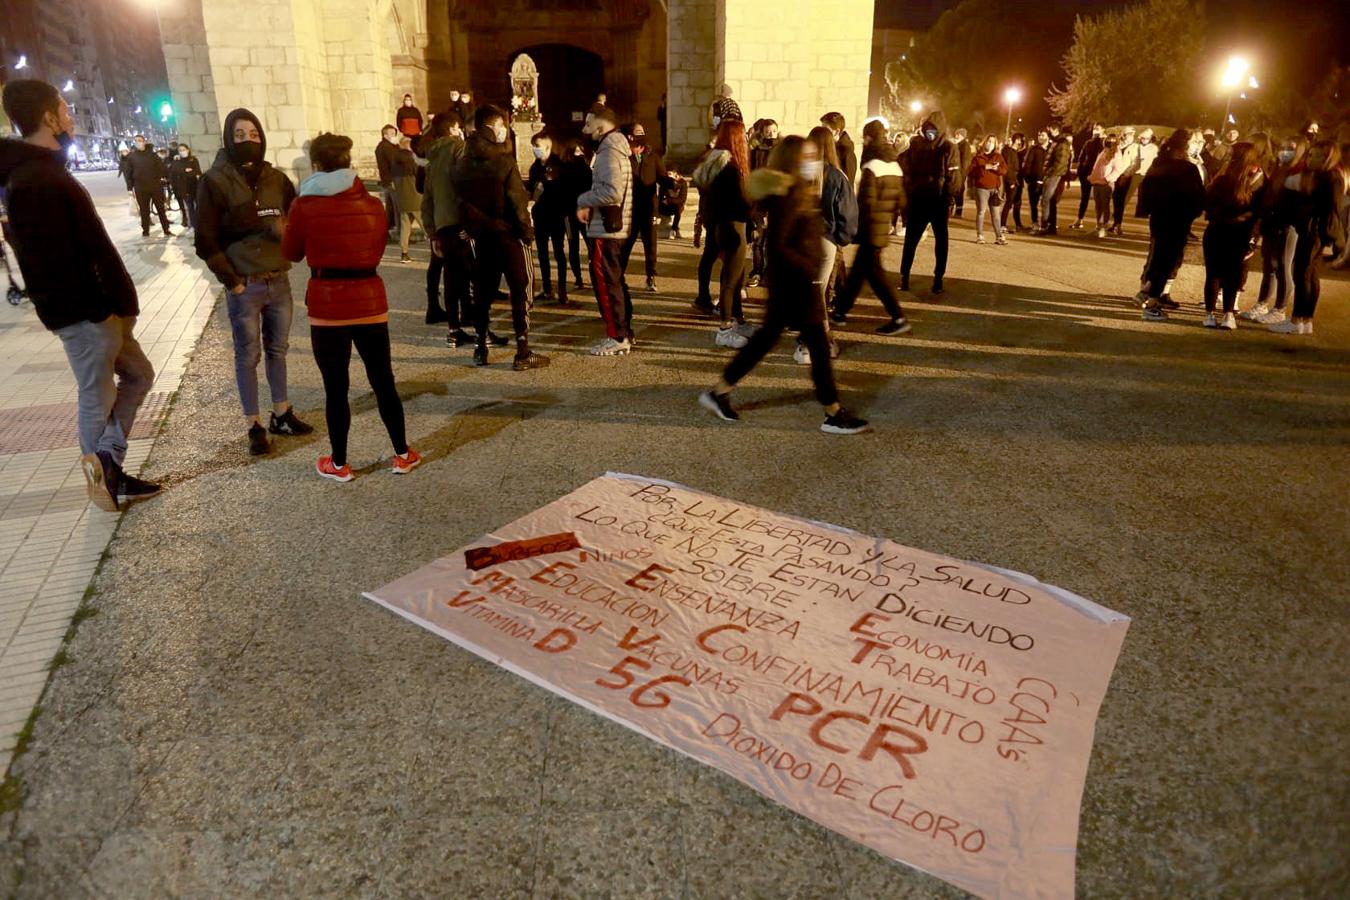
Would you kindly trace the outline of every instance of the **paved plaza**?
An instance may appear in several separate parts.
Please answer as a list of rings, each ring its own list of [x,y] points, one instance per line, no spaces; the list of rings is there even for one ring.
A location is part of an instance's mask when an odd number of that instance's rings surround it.
[[[25,751],[13,760],[0,813],[0,887],[21,897],[303,896],[444,897],[960,897],[960,892],[800,818],[732,780],[533,686],[359,596],[611,470],[647,475],[924,549],[1025,572],[1134,618],[1100,716],[1082,807],[1077,887],[1084,896],[1338,896],[1350,880],[1346,585],[1349,581],[1350,280],[1329,272],[1312,339],[1281,337],[1245,323],[1234,334],[1203,330],[1195,304],[1164,325],[1143,322],[1131,301],[1147,243],[1139,220],[1122,239],[1013,237],[1010,247],[975,246],[968,218],[954,229],[946,295],[927,295],[932,242],[923,243],[907,308],[915,331],[897,339],[873,335],[883,313],[867,293],[844,330],[837,370],[845,402],[877,427],[860,438],[824,437],[807,376],[786,342],[736,392],[742,422],[720,423],[694,402],[729,358],[690,310],[696,250],[664,241],[659,295],[635,294],[639,352],[624,360],[583,355],[602,330],[594,308],[535,307],[535,346],[554,358],[550,369],[515,374],[503,349],[484,370],[422,323],[425,243],[407,266],[386,255],[395,369],[422,467],[404,479],[389,475],[387,440],[362,374],[353,373],[352,484],[318,479],[313,461],[326,450],[319,379],[302,314],[292,330],[291,400],[316,433],[277,441],[271,457],[249,458],[240,426],[225,309],[182,239],[148,252],[112,202],[104,208],[132,260],[159,356],[162,426],[135,451],[168,491],[116,519],[85,506],[74,471],[73,425],[50,447],[8,450],[0,472],[1,589],[0,618],[10,647],[33,609],[48,626],[22,663],[48,660],[110,534],[84,617],[47,685]],[[58,349],[27,310],[0,319],[0,417],[72,401]],[[0,696],[30,704],[43,680],[33,667]],[[1193,304],[1199,297],[1198,247],[1174,293]]]

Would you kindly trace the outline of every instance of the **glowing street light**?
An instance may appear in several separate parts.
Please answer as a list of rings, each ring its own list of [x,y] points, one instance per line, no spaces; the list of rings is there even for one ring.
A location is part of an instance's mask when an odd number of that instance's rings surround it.
[[[62,92],[70,92],[74,90],[74,85],[72,79],[68,79],[65,83],[62,88]]]
[[[21,54],[18,59],[14,68],[17,70],[21,70],[28,67],[28,63],[26,55]]]
[[[923,105],[920,100],[915,100],[910,103],[909,107],[911,112],[916,115],[921,112]]]
[[[1254,90],[1258,85],[1255,75],[1250,75],[1251,65],[1244,57],[1235,55],[1229,57],[1221,78],[1221,84],[1226,90],[1227,96],[1224,117],[1223,127],[1235,122],[1230,112],[1234,92],[1245,83]]]
[[[1008,108],[1007,124],[1005,130],[1005,143],[1010,140],[1013,107],[1020,102],[1022,95],[1021,90],[1016,87],[1008,87],[1004,93],[1004,100]]]

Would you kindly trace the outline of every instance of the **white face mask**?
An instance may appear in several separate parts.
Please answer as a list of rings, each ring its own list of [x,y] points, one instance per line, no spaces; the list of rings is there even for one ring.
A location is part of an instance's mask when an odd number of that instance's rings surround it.
[[[181,158],[186,159],[189,155],[189,151],[185,149],[180,149],[178,155]]]
[[[542,147],[537,146],[533,148],[533,153],[536,159],[541,161],[546,158],[546,153]]]
[[[385,136],[385,140],[391,144],[391,145],[398,146],[399,142],[399,138],[397,134],[392,135]]]
[[[712,123],[714,128],[719,127],[721,122],[721,117],[716,115],[712,116]]]
[[[803,160],[799,167],[799,173],[800,177],[809,182],[813,182],[819,179],[823,172],[823,161],[818,160]]]
[[[491,130],[493,140],[497,143],[501,143],[505,141],[507,137],[507,129],[505,125],[500,123],[493,126]]]

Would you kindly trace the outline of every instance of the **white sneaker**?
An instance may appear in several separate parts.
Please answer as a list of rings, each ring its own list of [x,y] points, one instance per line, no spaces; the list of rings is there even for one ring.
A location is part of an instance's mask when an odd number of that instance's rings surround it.
[[[739,322],[733,326],[736,332],[747,339],[753,336],[757,330],[756,326],[750,324],[746,322]]]
[[[1102,228],[1098,228],[1096,234],[1096,238],[1102,238],[1106,237],[1106,230]]]
[[[1239,316],[1250,321],[1261,321],[1262,317],[1268,314],[1270,310],[1267,304],[1258,304],[1246,310],[1239,313]]]
[[[1235,330],[1237,327],[1237,322],[1235,314],[1232,312],[1227,312],[1218,327],[1223,330]]]
[[[811,361],[810,352],[808,348],[803,344],[797,344],[793,354],[794,361],[799,364],[804,365],[809,365]]]
[[[748,339],[744,336],[740,334],[734,326],[730,326],[723,328],[719,328],[715,336],[715,345],[735,349],[739,349],[743,347],[748,343]]]
[[[1270,332],[1285,334],[1311,334],[1310,326],[1306,332],[1304,329],[1306,323],[1290,321],[1281,321],[1269,326]]]
[[[1262,324],[1273,325],[1285,322],[1286,320],[1284,313],[1278,309],[1272,309],[1255,320]]]
[[[1213,313],[1209,313],[1205,318],[1203,324],[1205,328],[1215,329],[1219,327],[1218,321]]]
[[[591,347],[589,354],[595,356],[618,356],[627,355],[631,350],[631,345],[627,339],[620,341],[607,337]]]
[[[986,242],[982,235],[977,235],[976,240],[975,238],[975,243],[980,244],[985,244]]]

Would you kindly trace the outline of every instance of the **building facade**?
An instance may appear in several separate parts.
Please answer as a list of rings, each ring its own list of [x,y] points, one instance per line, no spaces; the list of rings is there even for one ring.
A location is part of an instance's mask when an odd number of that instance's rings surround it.
[[[219,145],[221,120],[231,108],[251,107],[265,123],[271,161],[298,174],[307,172],[306,140],[324,130],[353,136],[359,168],[371,170],[381,125],[391,122],[402,93],[411,92],[425,113],[445,107],[451,90],[472,90],[475,103],[510,104],[509,68],[518,54],[527,52],[540,68],[539,104],[545,127],[562,132],[577,131],[585,111],[600,92],[624,119],[642,121],[651,135],[659,134],[658,110],[665,108],[668,151],[676,159],[693,159],[709,141],[708,108],[720,83],[729,84],[747,119],[775,118],[786,131],[805,133],[827,111],[841,111],[855,131],[867,112],[873,16],[871,0],[611,0],[161,0],[160,19],[168,74],[181,135],[195,146]]]

